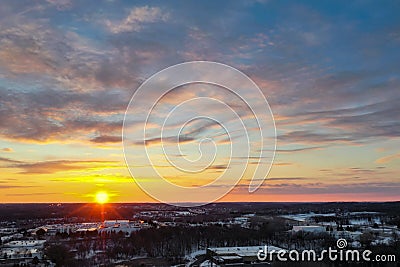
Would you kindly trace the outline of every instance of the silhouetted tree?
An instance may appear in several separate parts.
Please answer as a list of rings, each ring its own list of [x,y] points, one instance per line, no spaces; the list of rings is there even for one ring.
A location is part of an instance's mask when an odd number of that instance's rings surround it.
[[[374,239],[374,238],[373,234],[369,232],[366,232],[360,235],[360,242],[363,246],[368,247],[369,247],[371,243]]]
[[[39,264],[39,260],[37,256],[35,256],[32,260],[32,264],[36,265]]]
[[[36,231],[36,235],[40,238],[46,234],[46,231],[42,228],[41,228]]]
[[[46,254],[49,259],[58,266],[71,266],[72,264],[72,256],[69,250],[66,246],[58,244],[57,244],[49,246],[46,250]]]

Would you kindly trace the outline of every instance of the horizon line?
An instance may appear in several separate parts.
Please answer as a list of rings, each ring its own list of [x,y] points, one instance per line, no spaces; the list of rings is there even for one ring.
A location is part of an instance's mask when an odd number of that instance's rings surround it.
[[[400,202],[400,200],[378,201],[370,201],[365,200],[361,201],[242,201],[244,202],[238,201],[233,201],[217,202],[209,203],[202,205],[205,206],[215,204],[225,204],[244,203],[242,204],[249,203],[274,203],[297,204],[301,204],[299,203],[308,204],[306,203],[313,204],[317,204],[340,203],[393,203]],[[0,202],[0,205],[13,204],[93,204],[97,205],[120,204],[156,204],[174,206],[174,203],[150,202],[110,202],[102,204],[95,202]],[[202,202],[178,202],[175,204],[197,204]],[[189,208],[197,208],[201,206],[195,207],[186,207]]]

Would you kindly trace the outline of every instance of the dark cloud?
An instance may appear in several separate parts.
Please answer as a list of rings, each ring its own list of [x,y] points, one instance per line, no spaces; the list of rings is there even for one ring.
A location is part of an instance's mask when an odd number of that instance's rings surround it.
[[[323,148],[323,147],[318,146],[315,146],[311,147],[304,147],[289,149],[281,149],[279,148],[275,150],[278,153],[290,153],[297,152],[308,151],[317,150]]]
[[[104,132],[113,132],[120,131],[122,124],[122,115],[117,115],[120,121],[115,120],[116,114],[121,114],[125,108],[127,101],[125,95],[119,91],[101,91],[82,93],[67,91],[58,91],[51,89],[24,92],[7,90],[0,87],[0,134],[10,139],[16,139],[38,141],[45,141],[49,139],[80,139],[79,134],[83,132],[84,136],[93,131]]]
[[[289,162],[275,162],[274,161],[273,166],[289,166],[294,164],[290,162]]]
[[[150,138],[143,141],[138,141],[133,144],[138,145],[143,145],[143,144],[147,146],[156,145],[163,143],[170,144],[180,144],[195,141],[193,140],[197,140],[193,137],[191,137],[182,135],[180,136],[171,136],[160,138],[162,137]]]
[[[90,141],[94,143],[120,143],[121,141],[121,136],[115,136],[101,135],[103,136],[99,136],[92,139]]]
[[[347,142],[360,141],[356,137],[343,133],[342,135],[330,133],[317,133],[307,130],[302,131],[294,131],[283,134],[278,136],[278,140],[281,140],[288,143],[306,143],[311,144],[328,143],[343,142]]]
[[[218,164],[220,165],[211,165],[211,166],[206,169],[208,170],[224,170],[229,169],[228,165],[222,164]]]
[[[21,163],[21,161],[16,160],[8,158],[0,157],[0,162],[11,163]]]

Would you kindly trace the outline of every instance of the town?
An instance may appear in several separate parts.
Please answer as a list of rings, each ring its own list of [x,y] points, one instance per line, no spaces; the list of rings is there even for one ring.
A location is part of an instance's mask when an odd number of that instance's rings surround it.
[[[312,249],[318,252],[329,247],[336,247],[337,239],[344,239],[348,248],[359,250],[368,249],[375,253],[387,256],[385,266],[397,266],[400,248],[400,202],[382,203],[217,203],[195,208],[186,208],[157,204],[110,204],[105,205],[85,204],[0,204],[0,233],[1,239],[0,266],[204,266],[281,266],[279,261],[259,261],[257,254],[264,246],[268,246],[270,251]],[[322,262],[314,266],[329,266]]]

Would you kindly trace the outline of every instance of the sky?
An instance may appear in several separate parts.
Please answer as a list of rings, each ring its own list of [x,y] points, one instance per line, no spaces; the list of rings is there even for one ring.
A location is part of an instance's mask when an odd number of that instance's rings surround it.
[[[108,192],[111,202],[151,202],[158,201],[142,191],[131,175],[138,181],[154,181],[151,173],[142,169],[154,168],[171,183],[192,187],[208,184],[227,170],[234,179],[240,179],[238,185],[218,201],[275,201],[279,202],[316,201],[398,201],[400,189],[400,52],[400,3],[396,1],[128,1],[111,0],[99,1],[49,0],[45,1],[9,1],[0,2],[0,202],[92,202],[97,191]],[[147,155],[139,153],[132,156],[137,164],[127,167],[123,153],[122,130],[124,116],[131,98],[143,82],[156,73],[172,65],[197,60],[219,62],[233,67],[247,75],[257,84],[272,110],[276,128],[276,154],[267,178],[255,192],[248,193],[249,175],[240,176],[236,168],[246,165],[250,171],[254,167],[239,157],[232,159],[228,148],[233,144],[242,144],[243,136],[231,131],[232,139],[224,139],[223,127],[214,121],[199,119],[182,126],[183,115],[175,114],[167,129],[166,147],[174,146],[173,138],[182,127],[184,135],[180,153],[167,152],[178,160],[205,158],[194,167],[208,167],[195,173],[179,172],[160,150],[160,131],[166,113],[181,103],[198,97],[212,97],[227,104],[242,116],[248,118],[248,111],[237,98],[217,86],[203,84],[182,86],[161,98],[149,121],[149,135],[142,139],[143,124],[138,114],[130,114],[129,123],[132,127],[130,148],[143,145],[155,162],[151,167],[141,165]],[[224,125],[240,127],[227,119],[225,109],[215,103],[200,104],[192,102],[192,110],[221,117]],[[149,104],[157,89],[138,99],[139,106]],[[212,138],[214,142],[205,142],[203,156],[197,145],[202,138]],[[245,127],[249,136],[257,135],[257,129],[249,122]],[[253,152],[268,149],[254,143]],[[218,153],[214,161],[209,161],[216,147]],[[163,186],[154,185],[155,190],[164,191]]]

